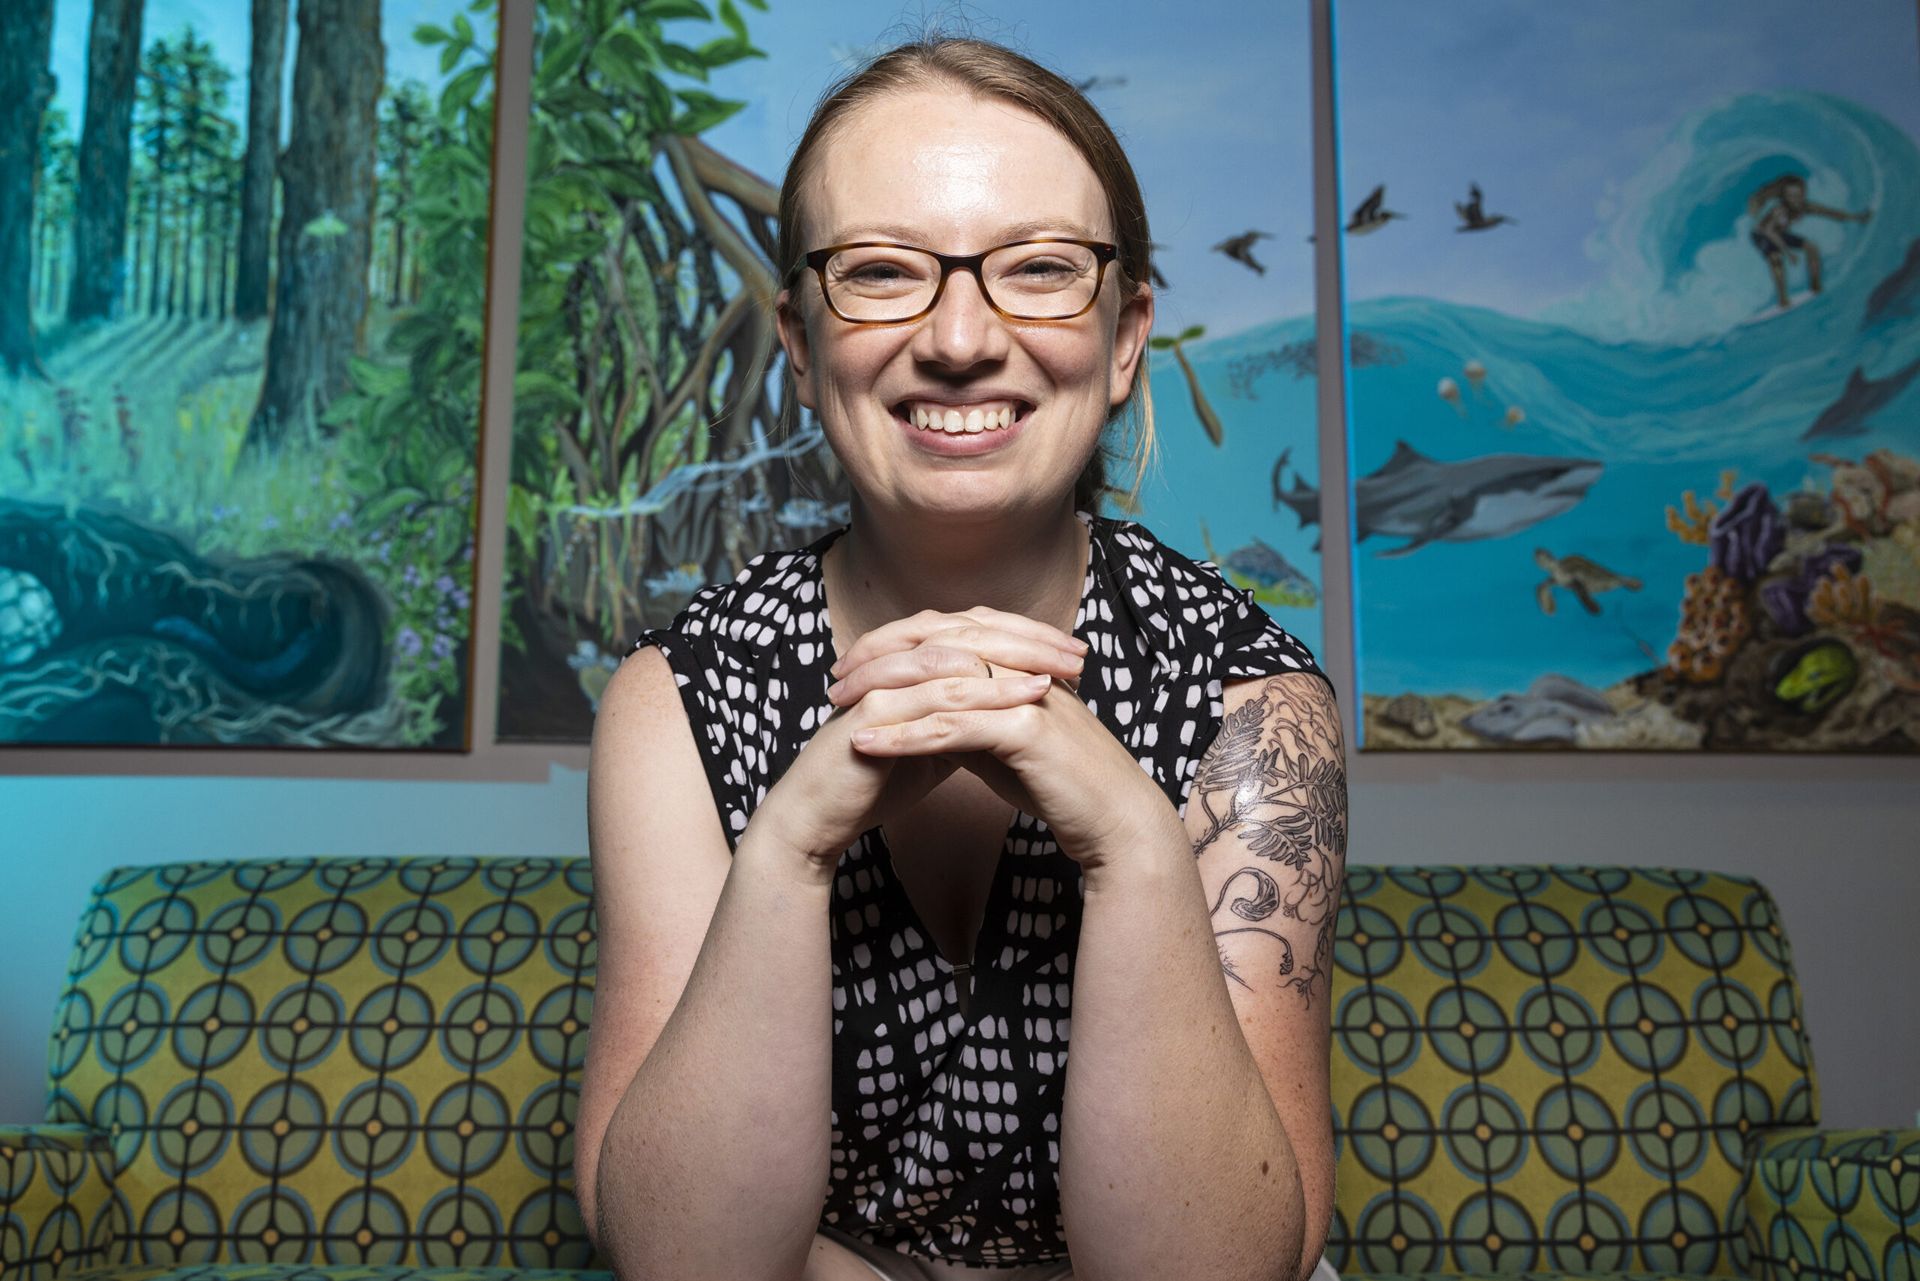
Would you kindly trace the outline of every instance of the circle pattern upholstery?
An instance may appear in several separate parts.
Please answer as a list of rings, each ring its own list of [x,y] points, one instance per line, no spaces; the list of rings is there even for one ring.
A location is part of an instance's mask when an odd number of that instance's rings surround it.
[[[97,886],[82,915],[48,1050],[51,1087],[46,1125],[0,1129],[0,1251],[48,1275],[141,1278],[543,1278],[599,1270],[572,1194],[573,1126],[591,1013],[595,950],[589,859],[415,857],[189,863],[115,868]],[[1328,1259],[1347,1281],[1374,1276],[1617,1273],[1630,1276],[1755,1275],[1770,1281],[1859,1281],[1920,1275],[1920,1139],[1815,1134],[1818,1098],[1789,947],[1771,897],[1753,880],[1711,872],[1554,866],[1349,867],[1334,950],[1332,1085],[1339,1184]]]

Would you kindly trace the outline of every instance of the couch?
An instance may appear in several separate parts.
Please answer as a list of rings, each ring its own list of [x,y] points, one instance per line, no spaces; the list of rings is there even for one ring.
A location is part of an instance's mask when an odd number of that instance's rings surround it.
[[[572,1190],[572,1125],[591,1014],[595,953],[588,859],[424,857],[182,862],[112,869],[83,906],[48,1045],[50,1085],[43,1121],[0,1128],[0,1281],[76,1278],[445,1279],[610,1277],[588,1241]],[[1701,871],[1523,865],[1352,868],[1338,922],[1332,1016],[1338,1201],[1327,1258],[1344,1278],[1464,1275],[1750,1276],[1768,1281],[1911,1281],[1920,1275],[1920,1131],[1819,1131],[1817,1084],[1786,936],[1771,896],[1752,879]]]

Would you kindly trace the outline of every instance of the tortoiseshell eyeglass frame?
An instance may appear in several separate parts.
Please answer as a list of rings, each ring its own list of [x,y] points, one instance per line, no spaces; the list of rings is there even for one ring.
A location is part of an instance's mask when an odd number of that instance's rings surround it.
[[[811,250],[788,273],[789,288],[802,271],[811,267],[819,281],[824,302],[835,317],[852,324],[885,325],[912,323],[931,313],[937,306],[948,281],[955,269],[972,272],[988,305],[1002,318],[1024,322],[1064,321],[1074,319],[1090,310],[1098,300],[1106,268],[1118,258],[1118,248],[1112,243],[1063,237],[1045,237],[1011,242],[971,255],[943,254],[921,246],[889,241],[850,242]],[[879,320],[849,317],[834,306],[823,271],[829,259],[843,250],[871,247],[908,249],[928,255],[940,263],[941,275],[932,297],[924,309],[904,318]],[[1073,244],[1093,251],[1096,261],[1096,284],[1085,306],[1070,314],[1058,316],[1025,316],[1002,308],[994,300],[982,273],[985,258],[1004,249],[1035,244]]]

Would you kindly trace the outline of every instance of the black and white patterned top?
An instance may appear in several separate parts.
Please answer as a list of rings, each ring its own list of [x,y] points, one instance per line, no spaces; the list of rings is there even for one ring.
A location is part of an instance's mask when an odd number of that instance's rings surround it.
[[[906,1254],[1002,1268],[1067,1258],[1059,1199],[1059,1127],[1081,906],[1080,865],[1061,852],[1042,820],[1016,813],[1005,842],[972,956],[973,994],[962,1012],[954,966],[941,956],[901,886],[880,828],[870,829],[842,854],[829,911],[834,1009],[831,1177],[821,1223]],[[1162,543],[1142,524],[1077,512],[1090,529],[1089,565],[1073,633],[1088,644],[1078,694],[1155,779],[1184,817],[1188,787],[1223,717],[1222,681],[1319,669],[1307,648],[1270,619],[1248,591],[1225,582],[1212,562],[1196,562]],[[775,781],[834,708],[826,695],[834,655],[819,558],[846,529],[843,525],[802,548],[755,556],[732,582],[704,586],[668,628],[646,630],[633,646],[660,645],[674,670],[730,846]]]

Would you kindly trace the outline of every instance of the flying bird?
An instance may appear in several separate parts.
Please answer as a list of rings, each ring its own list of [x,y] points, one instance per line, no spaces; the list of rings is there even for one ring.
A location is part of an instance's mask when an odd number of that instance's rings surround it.
[[[1376,186],[1355,210],[1345,230],[1352,234],[1363,234],[1377,230],[1393,218],[1406,219],[1408,215],[1385,209],[1383,205],[1385,187],[1383,183]]]
[[[1481,190],[1476,183],[1470,183],[1470,200],[1465,203],[1454,201],[1454,207],[1462,220],[1463,225],[1456,227],[1456,232],[1464,232],[1485,230],[1503,223],[1517,223],[1517,221],[1503,214],[1488,216],[1483,213]]]
[[[1255,230],[1250,230],[1239,235],[1228,238],[1211,247],[1213,251],[1221,252],[1227,256],[1249,267],[1259,274],[1264,275],[1266,268],[1254,258],[1251,249],[1255,240],[1262,238],[1273,238],[1272,233]]]

